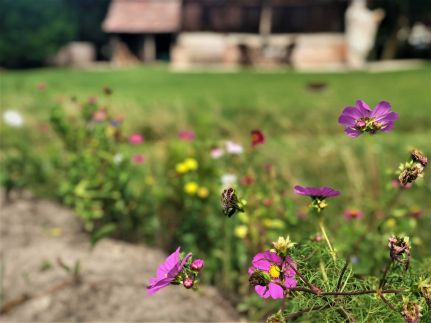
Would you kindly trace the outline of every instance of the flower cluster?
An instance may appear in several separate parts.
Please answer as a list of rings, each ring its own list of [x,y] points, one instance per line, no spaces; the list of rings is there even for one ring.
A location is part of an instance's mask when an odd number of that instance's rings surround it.
[[[198,168],[198,163],[196,159],[192,158],[186,158],[183,162],[179,163],[176,164],[175,168],[177,173],[182,174],[188,173],[188,172],[192,171],[196,171]]]
[[[193,262],[191,252],[184,256],[180,254],[180,247],[178,247],[175,252],[168,256],[164,262],[157,269],[156,277],[150,278],[147,290],[148,295],[152,295],[161,289],[171,284],[177,285],[181,284],[188,289],[197,287],[198,280],[198,276],[204,266],[204,260],[200,259],[195,259]]]
[[[378,103],[374,110],[371,110],[367,104],[362,100],[358,100],[353,108],[350,106],[345,108],[339,118],[338,121],[344,128],[345,133],[349,136],[353,137],[357,137],[364,133],[374,134],[380,132],[387,132],[393,129],[394,123],[398,118],[398,114],[391,111],[391,105],[385,101]]]

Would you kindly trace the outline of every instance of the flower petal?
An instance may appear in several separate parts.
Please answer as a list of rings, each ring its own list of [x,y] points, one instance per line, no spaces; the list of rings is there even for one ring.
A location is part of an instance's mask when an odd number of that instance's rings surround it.
[[[348,136],[353,137],[357,137],[361,135],[363,133],[359,130],[358,130],[350,128],[345,128],[344,131]]]
[[[391,121],[387,123],[380,131],[383,132],[387,132],[391,131],[394,127],[394,122]]]
[[[338,123],[343,125],[347,127],[354,127],[356,123],[356,119],[351,116],[342,114],[339,118],[338,121]]]
[[[356,106],[359,110],[363,118],[364,117],[369,117],[372,111],[371,110],[367,104],[362,100],[357,100],[356,102]]]
[[[285,278],[285,284],[286,288],[295,288],[297,285],[297,281],[293,278]]]
[[[268,285],[269,291],[269,293],[273,299],[277,299],[284,298],[284,295],[283,288],[279,285],[275,283],[271,283]]]
[[[380,102],[379,102],[373,111],[372,110],[371,116],[377,119],[380,117],[384,116],[389,113],[391,109],[391,105],[387,102],[386,101],[382,101]]]
[[[256,285],[255,288],[256,293],[261,297],[266,299],[267,298],[270,296],[269,289],[269,287],[265,286]]]
[[[157,277],[166,277],[169,272],[177,265],[179,261],[180,247],[178,247],[175,252],[174,252],[165,259],[164,263],[163,263],[158,267],[157,272]]]
[[[171,283],[172,279],[173,278],[166,278],[157,281],[153,281],[153,282],[154,283],[147,287],[147,294],[151,296],[152,295],[159,290],[167,286]]]
[[[387,114],[386,115],[379,118],[376,118],[376,121],[384,122],[387,121],[396,121],[398,118],[398,114],[395,112],[391,112]]]
[[[341,115],[346,115],[356,119],[358,119],[362,118],[362,115],[360,111],[357,107],[353,107],[349,106],[347,107],[345,107]]]

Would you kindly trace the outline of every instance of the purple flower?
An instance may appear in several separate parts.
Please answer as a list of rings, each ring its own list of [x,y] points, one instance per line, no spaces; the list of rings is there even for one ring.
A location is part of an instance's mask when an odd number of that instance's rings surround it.
[[[284,260],[276,253],[269,250],[256,254],[252,261],[252,265],[249,269],[248,272],[250,276],[249,279],[250,284],[255,287],[255,291],[260,297],[265,298],[271,297],[274,299],[284,298],[284,290],[282,286],[288,289],[296,287],[297,283],[295,279],[295,273],[296,265],[290,257],[286,256]]]
[[[339,195],[341,193],[329,187],[324,186],[320,187],[305,187],[296,185],[294,188],[294,192],[299,195],[310,196],[313,200],[310,207],[314,208],[319,212],[324,209],[327,205],[325,199],[330,197],[334,197]]]
[[[187,254],[180,262],[180,247],[178,247],[175,252],[168,256],[164,262],[158,267],[156,277],[150,278],[149,282],[149,286],[147,286],[147,290],[148,295],[152,295],[156,292],[172,283],[177,276],[181,271],[187,260],[191,257],[191,253]]]
[[[372,134],[379,132],[388,132],[394,127],[394,123],[398,118],[398,114],[391,111],[391,105],[385,101],[378,103],[374,110],[371,110],[367,104],[362,100],[358,100],[355,107],[349,106],[344,109],[338,120],[339,123],[344,126],[344,130],[347,135],[351,137],[357,137],[365,132]]]
[[[337,191],[329,187],[324,186],[320,187],[306,187],[298,185],[294,187],[294,192],[299,195],[308,196],[312,197],[313,198],[323,199],[340,195],[340,192]]]

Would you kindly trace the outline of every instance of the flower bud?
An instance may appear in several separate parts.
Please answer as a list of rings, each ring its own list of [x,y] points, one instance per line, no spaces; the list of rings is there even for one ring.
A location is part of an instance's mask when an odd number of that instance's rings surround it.
[[[194,280],[192,278],[188,277],[186,277],[183,281],[183,285],[186,289],[190,289],[192,288],[194,284]]]
[[[195,259],[191,264],[190,268],[193,270],[198,271],[200,271],[204,266],[204,260],[202,259]]]

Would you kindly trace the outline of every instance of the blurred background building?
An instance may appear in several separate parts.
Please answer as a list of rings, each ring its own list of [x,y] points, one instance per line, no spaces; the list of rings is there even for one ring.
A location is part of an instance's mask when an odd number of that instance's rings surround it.
[[[351,61],[348,53],[357,38],[362,38],[365,59],[372,60],[416,58],[429,59],[431,55],[431,2],[420,0],[211,0],[46,0],[39,2],[28,0],[0,0],[1,7],[0,16],[1,37],[0,42],[0,66],[12,68],[33,67],[49,63],[70,66],[86,66],[95,61],[108,61],[120,66],[135,63],[150,63],[156,61],[169,61],[174,68],[206,67],[229,68],[241,66],[270,67],[284,65],[299,68],[341,68]],[[349,16],[362,17],[362,25],[367,27],[367,19],[375,22],[374,30],[353,32],[346,23],[348,6],[358,8],[362,6],[373,15],[355,14]]]

